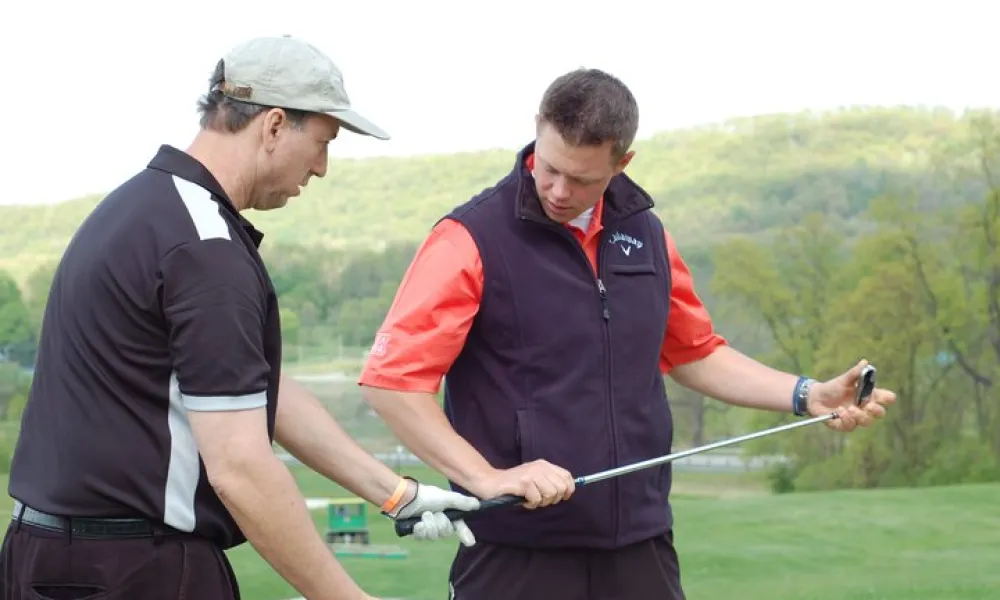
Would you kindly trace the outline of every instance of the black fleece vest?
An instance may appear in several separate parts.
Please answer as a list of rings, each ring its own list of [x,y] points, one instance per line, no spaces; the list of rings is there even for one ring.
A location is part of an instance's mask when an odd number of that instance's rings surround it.
[[[670,453],[674,426],[658,364],[669,311],[670,274],[663,226],[651,209],[653,200],[624,173],[613,178],[605,195],[597,277],[583,249],[564,226],[548,219],[543,212],[524,158],[534,150],[532,143],[519,152],[513,172],[446,216],[466,226],[481,254],[485,281],[482,303],[462,352],[445,378],[445,410],[456,431],[477,448],[494,467],[505,468],[543,458],[579,476]],[[540,548],[565,547],[615,548],[665,533],[673,525],[668,496],[672,479],[669,465],[582,486],[568,502],[531,511],[518,507],[489,511],[467,522],[482,542]]]

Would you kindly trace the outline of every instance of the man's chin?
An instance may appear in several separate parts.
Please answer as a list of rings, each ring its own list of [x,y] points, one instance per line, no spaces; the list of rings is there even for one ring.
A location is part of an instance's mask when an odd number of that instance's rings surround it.
[[[570,223],[579,214],[574,214],[562,211],[554,211],[546,209],[544,211],[549,219],[559,224],[563,224],[564,225]]]
[[[289,197],[283,196],[269,199],[267,201],[258,203],[254,207],[255,211],[261,212],[273,210],[281,208],[287,205],[289,201]]]

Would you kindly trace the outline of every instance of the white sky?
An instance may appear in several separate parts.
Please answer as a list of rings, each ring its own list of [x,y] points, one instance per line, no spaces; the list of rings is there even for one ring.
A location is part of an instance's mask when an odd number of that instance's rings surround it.
[[[955,108],[1000,104],[996,37],[997,2],[927,0],[922,4],[887,1],[650,0],[646,3],[575,0],[508,0],[421,0],[318,1],[300,0],[222,2],[183,0],[153,4],[97,0],[81,2],[41,0],[6,9],[0,45],[0,108],[6,121],[0,159],[0,204],[51,202],[108,190],[145,165],[162,142],[184,147],[196,130],[195,103],[220,55],[249,36],[285,33],[303,37],[328,52],[343,72],[353,106],[394,136],[385,142],[346,134],[331,146],[331,156],[395,155],[501,147],[516,148],[532,138],[532,118],[542,91],[555,76],[578,66],[600,67],[618,75],[630,86],[640,102],[640,135],[748,114],[861,104],[936,104]]]

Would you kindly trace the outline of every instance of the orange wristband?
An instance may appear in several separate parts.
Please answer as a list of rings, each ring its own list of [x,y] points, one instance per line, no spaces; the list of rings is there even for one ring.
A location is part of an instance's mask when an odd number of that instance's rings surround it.
[[[407,488],[407,481],[405,478],[401,478],[397,487],[392,495],[382,506],[382,511],[389,513],[397,506]]]

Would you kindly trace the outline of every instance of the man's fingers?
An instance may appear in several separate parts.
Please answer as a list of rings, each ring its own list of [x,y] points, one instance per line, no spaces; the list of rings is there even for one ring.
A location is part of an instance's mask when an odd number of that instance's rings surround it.
[[[544,474],[543,475],[534,477],[534,483],[541,495],[541,500],[538,506],[546,506],[550,505],[560,497],[557,486]]]
[[[886,409],[882,405],[875,403],[871,403],[865,407],[864,410],[872,419],[879,419],[883,418],[886,414]]]
[[[873,391],[872,397],[873,401],[871,404],[878,404],[884,406],[888,406],[896,402],[896,396],[893,392],[881,389],[877,389]]]
[[[575,480],[571,473],[567,470],[559,467],[558,473],[561,479],[561,483],[565,486],[561,500],[567,500],[571,497],[575,490]]]
[[[421,485],[418,489],[416,500],[400,515],[404,517],[427,511],[437,512],[453,508],[462,511],[470,511],[479,508],[480,500],[476,497],[451,491],[431,485]]]
[[[425,511],[422,515],[420,520],[414,525],[413,532],[413,536],[418,539],[425,540],[434,540],[451,535],[455,531],[453,522],[448,519],[447,516],[440,512],[436,513],[429,511]]]
[[[478,509],[480,505],[480,500],[474,497],[456,493],[452,493],[448,496],[449,504],[450,506],[463,511],[470,511]]]
[[[475,545],[476,541],[473,533],[471,530],[463,520],[457,520],[453,522],[454,529],[459,540],[462,544],[468,547]]]
[[[537,508],[542,500],[542,495],[540,491],[533,481],[530,481],[526,483],[523,496],[525,499],[524,508],[531,509]]]
[[[871,419],[869,415],[861,408],[852,405],[849,408],[853,424],[852,428],[863,427],[870,425]]]
[[[569,499],[575,488],[575,483],[573,477],[567,470],[549,464],[547,469],[542,475],[550,486],[552,495],[547,504],[548,505],[554,504]]]
[[[836,420],[840,422],[836,428],[841,431],[852,431],[856,425],[855,420],[850,408],[848,408],[840,411],[838,418]]]
[[[550,504],[569,499],[575,488],[575,482],[571,473],[564,468],[552,464],[545,461],[539,461],[545,468],[541,475],[554,487],[553,495],[554,496]]]
[[[552,490],[552,495],[549,502],[549,505],[555,504],[563,500],[567,495],[567,484],[558,473],[546,473],[546,479]]]

